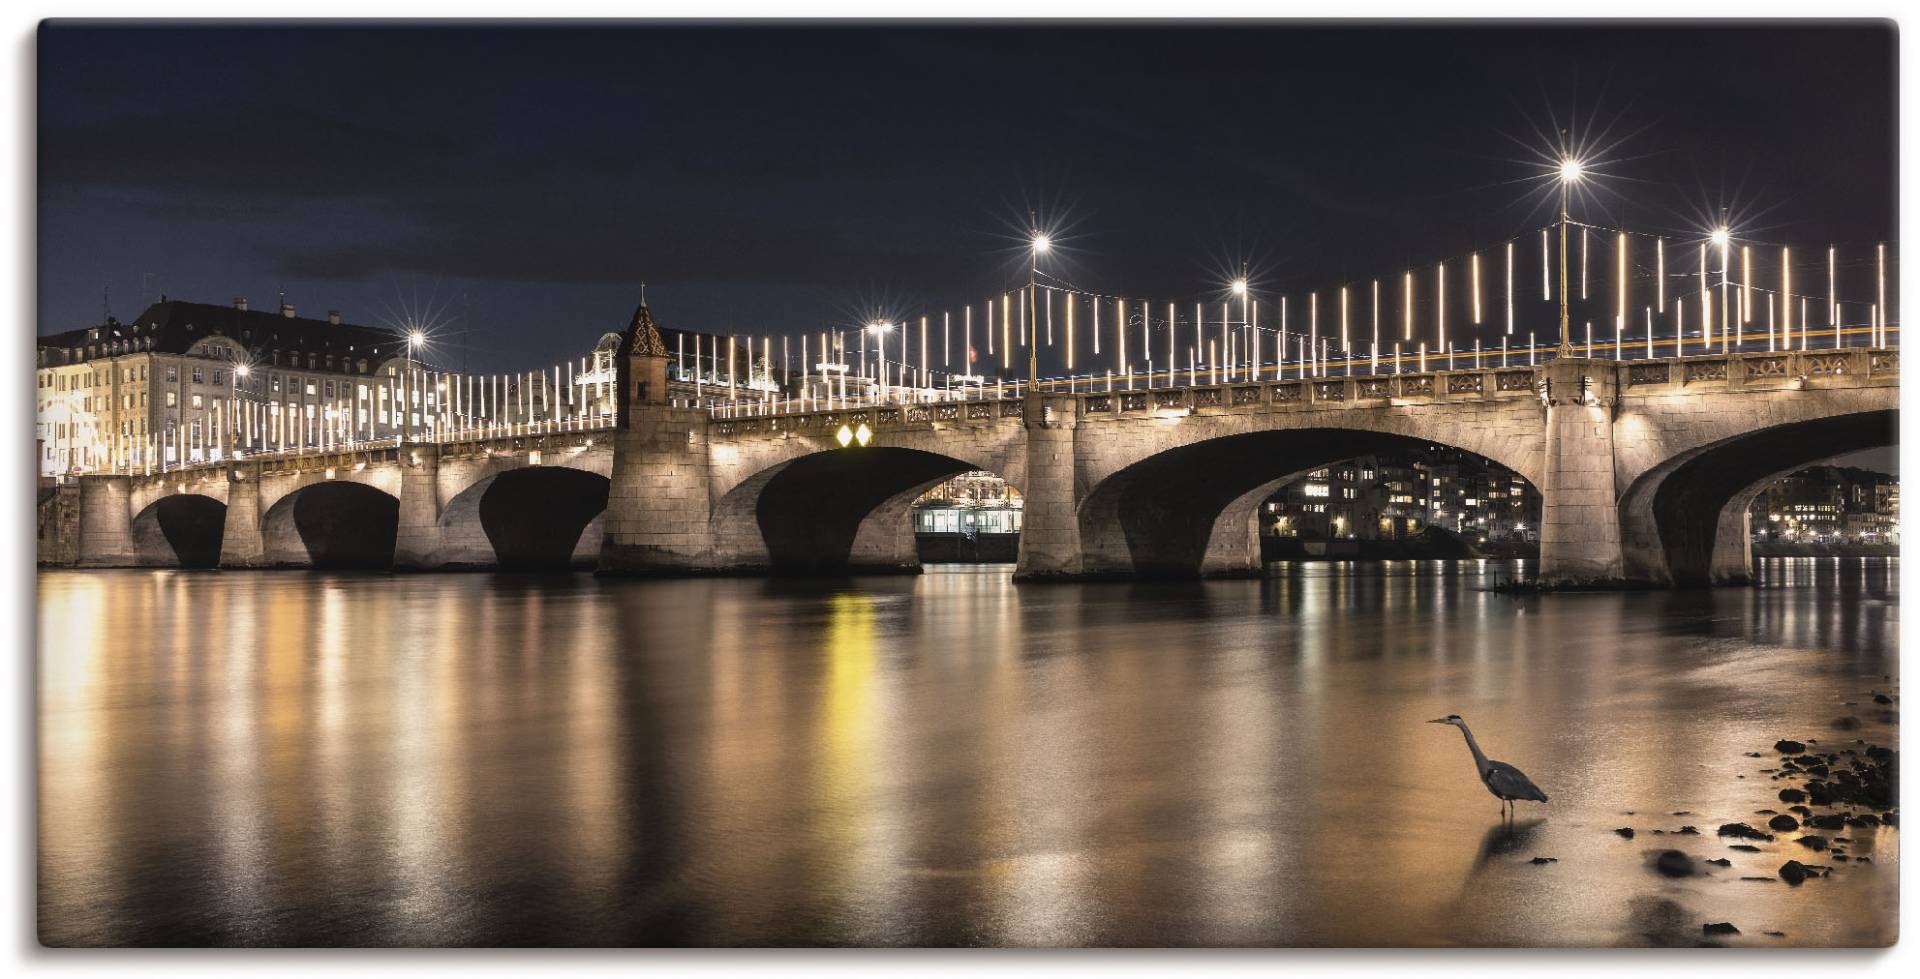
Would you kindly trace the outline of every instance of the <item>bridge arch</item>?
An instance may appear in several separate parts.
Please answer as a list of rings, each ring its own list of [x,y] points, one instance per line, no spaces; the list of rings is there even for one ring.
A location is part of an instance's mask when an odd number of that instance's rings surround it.
[[[1091,575],[1177,577],[1257,574],[1260,564],[1257,512],[1261,503],[1282,487],[1315,471],[1358,456],[1410,452],[1438,444],[1475,453],[1513,470],[1537,486],[1538,455],[1482,440],[1420,435],[1377,428],[1322,423],[1226,433],[1202,431],[1200,437],[1161,449],[1115,470],[1090,486],[1077,510],[1084,573]]]
[[[199,493],[175,493],[158,497],[139,511],[130,523],[135,565],[146,567],[212,568],[218,564],[227,509],[225,502],[213,496]]]
[[[1756,496],[1774,481],[1799,470],[1854,451],[1897,445],[1897,408],[1876,408],[1781,422],[1698,445],[1655,465],[1635,479],[1622,495],[1619,503],[1624,559],[1628,578],[1679,585],[1746,582],[1751,576],[1749,509]]]
[[[448,501],[439,517],[440,547],[429,563],[440,568],[495,567],[505,570],[556,570],[572,567],[592,567],[599,553],[610,486],[608,475],[588,469],[561,465],[536,465],[502,469],[480,478]]]
[[[761,443],[757,452],[714,475],[717,488],[710,521],[715,567],[727,570],[766,570],[780,575],[917,570],[919,566],[910,511],[914,498],[956,475],[975,470],[994,472],[1019,491],[1024,480],[1024,447],[1017,419],[977,429],[885,432],[870,445],[839,446],[830,438],[808,437]]]
[[[265,564],[270,567],[309,567],[323,569],[386,569],[392,566],[399,516],[399,499],[391,493],[361,481],[327,480],[306,483],[280,496],[261,517],[261,533]]]
[[[1261,566],[1256,514],[1261,503],[1280,487],[1314,470],[1361,455],[1391,453],[1439,445],[1475,454],[1512,470],[1538,488],[1542,482],[1544,451],[1540,402],[1532,396],[1506,396],[1417,405],[1375,404],[1250,413],[1194,413],[1081,421],[1078,501],[1075,509],[1083,575],[1182,577],[1255,574]]]

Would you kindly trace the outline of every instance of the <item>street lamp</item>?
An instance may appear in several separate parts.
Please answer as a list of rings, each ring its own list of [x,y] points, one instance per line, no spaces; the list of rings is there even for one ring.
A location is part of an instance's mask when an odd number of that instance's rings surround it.
[[[409,440],[411,436],[412,399],[418,396],[418,384],[413,375],[416,351],[425,344],[425,333],[418,329],[411,329],[407,335],[406,373],[403,381],[402,402],[402,441]]]
[[[230,438],[233,443],[231,455],[236,459],[241,457],[241,432],[238,393],[242,383],[250,376],[250,365],[242,363],[235,366],[231,372],[228,425]]]
[[[1722,348],[1724,353],[1728,348],[1728,335],[1731,325],[1731,318],[1728,303],[1730,298],[1729,289],[1729,274],[1731,233],[1729,228],[1723,224],[1713,229],[1709,236],[1710,241],[1719,249],[1722,260],[1721,293],[1721,306]]]
[[[1037,265],[1039,257],[1051,251],[1051,237],[1033,225],[1030,229],[1030,259],[1028,295],[1028,334],[1029,358],[1028,399],[1030,402],[1037,391],[1037,331],[1039,322],[1037,308]]]
[[[1568,228],[1570,220],[1568,209],[1569,188],[1584,178],[1584,164],[1576,158],[1567,157],[1561,160],[1558,169],[1560,216],[1560,340],[1556,356],[1571,357],[1569,318],[1568,276]]]
[[[878,378],[880,394],[884,397],[887,389],[884,350],[885,337],[894,329],[894,324],[877,322],[868,323],[866,328],[867,332],[875,336],[878,347],[877,356],[878,360],[876,373]]]
[[[1249,286],[1245,275],[1246,271],[1244,262],[1241,275],[1231,282],[1231,291],[1240,299],[1241,311],[1242,337],[1246,339],[1249,350],[1248,362],[1250,371],[1257,371],[1257,341],[1251,333],[1248,314]]]

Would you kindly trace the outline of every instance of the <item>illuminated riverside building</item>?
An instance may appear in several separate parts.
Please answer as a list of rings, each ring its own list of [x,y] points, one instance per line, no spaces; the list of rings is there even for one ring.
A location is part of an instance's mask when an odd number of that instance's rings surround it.
[[[162,298],[128,322],[115,321],[38,338],[36,381],[38,470],[43,476],[80,471],[139,471],[165,465],[217,460],[233,453],[317,447],[340,442],[393,436],[408,424],[423,425],[437,394],[405,383],[404,364],[427,369],[399,331],[344,323],[335,311],[320,319],[297,317],[294,306],[282,302],[277,313],[250,309],[244,298],[223,306]],[[412,412],[401,411],[404,396],[415,404]]]
[[[1390,541],[1419,536],[1432,525],[1477,542],[1537,540],[1540,496],[1519,474],[1471,454],[1435,446],[1407,455],[1367,455],[1313,471],[1283,487],[1263,505],[1262,535],[1309,540]]]
[[[1754,541],[1791,543],[1892,545],[1899,543],[1898,482],[1895,477],[1859,469],[1824,466],[1802,470],[1775,482],[1755,500],[1750,522]]]
[[[115,321],[38,338],[36,381],[37,472],[44,477],[84,472],[143,472],[262,453],[346,448],[400,438],[427,439],[473,431],[521,430],[607,419],[613,415],[619,333],[604,334],[588,354],[559,368],[485,376],[447,373],[434,364],[432,336],[347,323],[330,310],[325,319],[300,318],[292,305],[282,302],[277,313],[252,310],[242,297],[225,306],[161,298],[129,322]],[[668,385],[675,404],[711,406],[751,396],[787,395],[783,374],[768,365],[766,348],[750,357],[745,344],[722,336],[661,329],[668,350],[676,355]]]

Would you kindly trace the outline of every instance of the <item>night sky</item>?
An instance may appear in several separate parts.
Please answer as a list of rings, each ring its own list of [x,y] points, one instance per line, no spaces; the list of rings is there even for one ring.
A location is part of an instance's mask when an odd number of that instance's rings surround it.
[[[1063,236],[1056,272],[1083,288],[1168,299],[1213,298],[1244,259],[1262,290],[1322,287],[1481,247],[1550,220],[1534,154],[1557,121],[1590,141],[1611,144],[1601,191],[1575,217],[1693,236],[1725,205],[1741,234],[1768,241],[1870,243],[1895,236],[1894,31],[1885,24],[1789,28],[1376,30],[1239,25],[1113,29],[741,29],[632,26],[366,29],[52,25],[39,35],[39,331],[99,323],[104,300],[124,320],[158,295],[271,309],[281,291],[305,316],[339,308],[349,321],[393,324],[404,308],[437,307],[441,362],[478,371],[536,367],[582,353],[600,333],[624,326],[640,287],[664,325],[701,330],[793,334],[958,308],[1025,279],[1019,243],[1030,207]]]

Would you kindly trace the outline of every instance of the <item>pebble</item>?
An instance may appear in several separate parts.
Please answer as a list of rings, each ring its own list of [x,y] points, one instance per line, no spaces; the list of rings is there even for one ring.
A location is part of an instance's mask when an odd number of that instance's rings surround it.
[[[1790,859],[1778,869],[1779,877],[1791,885],[1798,886],[1810,875],[1805,865]]]
[[[1707,935],[1717,935],[1740,934],[1739,929],[1730,923],[1722,922],[1720,923],[1709,923],[1703,925],[1703,933]]]
[[[1686,854],[1677,850],[1667,850],[1660,853],[1655,861],[1655,869],[1664,875],[1671,877],[1682,877],[1691,876],[1694,871],[1693,860]]]
[[[1635,832],[1632,828],[1622,827],[1614,830],[1613,832],[1622,837],[1630,840],[1634,838]]]
[[[1717,831],[1717,836],[1753,839],[1773,840],[1773,837],[1742,822],[1722,824]]]

